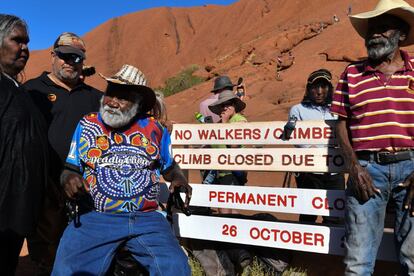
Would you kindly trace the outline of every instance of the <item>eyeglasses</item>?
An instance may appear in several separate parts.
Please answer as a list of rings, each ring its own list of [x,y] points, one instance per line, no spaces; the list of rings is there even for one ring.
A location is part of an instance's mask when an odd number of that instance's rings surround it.
[[[55,53],[58,58],[63,60],[67,63],[71,63],[78,64],[83,62],[83,58],[80,56],[76,54],[70,53],[62,53],[58,51],[55,52]]]

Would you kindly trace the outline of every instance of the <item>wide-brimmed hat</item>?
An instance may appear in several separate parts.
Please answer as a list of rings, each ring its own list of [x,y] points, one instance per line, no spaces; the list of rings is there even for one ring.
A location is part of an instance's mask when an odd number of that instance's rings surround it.
[[[222,111],[222,106],[226,103],[230,103],[234,104],[236,113],[240,112],[245,109],[246,105],[244,102],[231,91],[227,90],[220,93],[217,101],[209,105],[208,108],[214,113],[218,115],[220,115]]]
[[[84,59],[85,59],[85,55],[86,49],[84,41],[77,35],[73,33],[67,32],[63,32],[65,33],[60,34],[54,43],[53,49],[56,51],[66,54],[75,54],[80,56]]]
[[[216,78],[214,82],[214,86],[211,92],[215,92],[216,91],[227,87],[231,89],[236,85],[234,84],[233,84],[228,76],[220,76]]]
[[[307,80],[307,84],[310,85],[314,84],[317,81],[324,80],[328,82],[329,83],[331,83],[332,79],[332,76],[330,72],[326,69],[320,69],[315,71],[310,74]]]
[[[138,93],[143,94],[143,101],[142,112],[146,112],[150,111],[153,107],[155,103],[156,99],[155,93],[147,84],[147,80],[142,72],[137,68],[131,65],[124,64],[120,70],[114,75],[110,77],[106,77],[102,74],[98,74],[107,81],[109,85],[115,86],[115,91],[117,86],[130,89]]]
[[[385,14],[387,14],[395,16],[406,22],[410,27],[407,37],[405,41],[401,42],[400,46],[405,46],[410,45],[414,43],[414,8],[412,7],[406,2],[402,0],[380,0],[374,10],[350,16],[349,15],[351,23],[355,29],[361,37],[365,38],[368,30],[368,19],[376,17]]]

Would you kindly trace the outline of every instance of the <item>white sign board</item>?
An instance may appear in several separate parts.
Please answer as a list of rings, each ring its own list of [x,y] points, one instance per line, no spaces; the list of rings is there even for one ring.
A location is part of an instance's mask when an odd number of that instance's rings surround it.
[[[283,141],[281,138],[286,122],[279,121],[277,122],[263,122],[220,124],[174,124],[171,135],[172,145],[210,145],[215,144],[234,145],[238,144],[249,145],[294,145],[318,145],[335,144],[335,133],[333,127],[336,121],[298,121],[293,131],[289,140]]]
[[[198,206],[218,208],[225,208],[247,210],[267,212],[274,212],[298,214],[302,214],[343,217],[345,205],[345,192],[342,190],[330,190],[308,189],[260,187],[254,186],[234,186],[218,185],[196,184],[191,184],[192,188],[192,196],[190,204],[193,206]],[[184,194],[182,196],[184,200]]]
[[[327,254],[344,255],[344,229],[340,228],[299,224],[230,218],[192,215],[187,217],[183,214],[177,214],[174,218],[174,228],[176,235],[181,237],[243,244],[295,250]],[[383,238],[377,258],[383,260],[387,260],[391,261],[396,260],[396,256],[393,241],[393,235],[385,232]]]
[[[345,170],[344,160],[338,149],[317,148],[223,148],[216,149],[206,148],[191,149],[177,148],[173,148],[173,154],[174,160],[179,164],[182,169],[195,169],[236,170],[273,171],[310,172],[341,172]]]

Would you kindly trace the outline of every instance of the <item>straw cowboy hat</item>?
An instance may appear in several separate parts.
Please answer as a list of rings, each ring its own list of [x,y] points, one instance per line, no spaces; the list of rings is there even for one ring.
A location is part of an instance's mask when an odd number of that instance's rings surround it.
[[[111,86],[111,89],[123,89],[127,88],[132,90],[140,94],[143,94],[143,101],[142,112],[147,112],[151,110],[155,104],[156,98],[155,92],[151,88],[147,86],[147,80],[142,72],[137,68],[131,65],[124,64],[120,70],[114,75],[110,77],[106,77],[102,74],[98,74],[108,82],[108,86]]]
[[[208,108],[214,113],[218,115],[220,115],[222,111],[222,106],[226,103],[232,104],[236,107],[235,108],[236,113],[240,112],[245,109],[246,105],[244,102],[231,91],[227,90],[220,93],[217,101],[209,105]]]
[[[410,45],[414,43],[414,8],[412,7],[406,2],[402,0],[380,0],[374,10],[350,16],[351,23],[360,36],[364,38],[367,32],[368,28],[368,19],[376,17],[385,14],[389,14],[397,17],[401,19],[407,23],[410,27],[407,37],[405,41],[401,42],[401,46],[405,46]]]

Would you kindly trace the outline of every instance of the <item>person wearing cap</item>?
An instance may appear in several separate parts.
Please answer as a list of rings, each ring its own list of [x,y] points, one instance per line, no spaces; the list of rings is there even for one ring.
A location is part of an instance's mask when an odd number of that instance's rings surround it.
[[[333,90],[331,73],[325,69],[320,69],[311,73],[308,78],[307,81],[305,94],[300,104],[292,106],[289,113],[289,119],[294,116],[297,120],[303,121],[310,120],[316,121],[329,120],[337,120],[338,116],[331,113],[329,109],[332,99]],[[304,172],[295,174],[297,188],[314,189],[343,190],[345,187],[345,180],[343,174],[331,173],[308,173]],[[300,214],[299,219],[300,222],[316,222],[317,216]],[[339,219],[335,217],[323,217],[323,223],[340,223]],[[299,147],[304,147],[308,148],[313,147],[325,147],[321,146],[302,145]]]
[[[0,270],[3,275],[14,275],[23,243],[25,237],[35,232],[37,222],[42,204],[42,200],[47,179],[48,149],[46,131],[46,125],[40,113],[29,96],[23,90],[19,81],[20,75],[24,69],[29,58],[29,42],[28,27],[25,21],[15,15],[0,14],[0,180]]]
[[[403,0],[380,0],[374,10],[350,16],[351,24],[364,40],[368,55],[366,60],[350,64],[342,74],[333,97],[331,112],[340,115],[336,129],[338,141],[349,169],[349,179],[347,185],[345,219],[346,232],[344,244],[346,251],[344,260],[346,275],[372,275],[378,250],[383,234],[387,203],[395,203],[395,218],[394,233],[398,259],[401,265],[401,275],[414,275],[414,206],[413,202],[414,190],[414,106],[414,62],[407,52],[399,48],[414,44],[414,8]]]
[[[247,122],[247,119],[240,113],[246,108],[246,104],[230,90],[225,90],[220,93],[217,100],[208,106],[211,112],[219,116],[220,118],[220,123],[234,123]],[[227,185],[244,185],[247,181],[247,173],[240,171],[219,171],[217,180],[218,184]],[[219,209],[219,213],[238,213],[234,210],[223,209]],[[226,148],[226,145],[213,145],[212,148]]]
[[[86,114],[98,111],[99,107],[99,101],[104,93],[84,83],[82,70],[84,61],[86,57],[86,50],[84,41],[74,33],[65,32],[58,36],[51,52],[51,72],[43,72],[40,76],[26,82],[23,86],[31,96],[46,120],[48,125],[47,133],[51,157],[50,177],[45,195],[45,201],[36,234],[28,238],[28,248],[30,256],[37,266],[37,274],[50,274],[60,238],[67,223],[64,194],[59,184],[59,178],[69,150],[72,135],[80,119]]]
[[[93,210],[83,214],[68,225],[60,242],[53,270],[52,275],[104,275],[110,265],[116,250],[121,244],[129,249],[133,257],[153,275],[190,275],[188,260],[172,232],[166,217],[157,211],[158,203],[160,173],[166,181],[170,181],[170,192],[180,189],[186,193],[185,205],[188,206],[191,195],[191,188],[178,165],[172,159],[170,136],[166,128],[147,113],[153,108],[156,101],[155,93],[147,84],[146,78],[140,70],[130,65],[125,65],[113,77],[105,77],[108,86],[100,103],[99,112],[84,116],[79,123],[73,136],[71,146],[61,178],[66,195],[70,198],[74,199],[83,194],[89,195],[93,204]]]
[[[214,86],[212,90],[211,91],[212,95],[211,95],[206,99],[201,102],[199,108],[200,112],[204,117],[211,116],[212,118],[213,123],[218,123],[220,120],[220,116],[210,111],[209,106],[211,104],[217,101],[219,94],[223,92],[224,91],[233,91],[233,87],[237,85],[233,84],[228,76],[218,76],[214,81]]]

